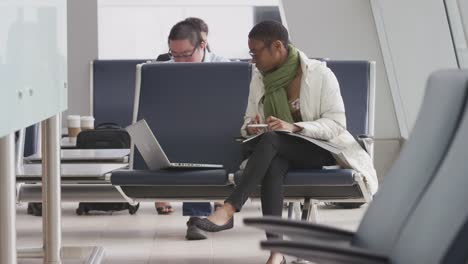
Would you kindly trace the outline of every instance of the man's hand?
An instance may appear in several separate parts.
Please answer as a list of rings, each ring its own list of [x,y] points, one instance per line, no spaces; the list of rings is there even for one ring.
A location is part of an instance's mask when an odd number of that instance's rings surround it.
[[[284,130],[295,133],[300,131],[302,128],[294,124],[292,124],[272,116],[269,116],[266,120],[269,130],[275,131],[276,130]]]
[[[254,135],[262,133],[265,129],[266,128],[253,127],[249,127],[247,126],[246,128],[247,134],[252,135]],[[260,124],[261,121],[260,116],[258,113],[250,122],[249,124]]]

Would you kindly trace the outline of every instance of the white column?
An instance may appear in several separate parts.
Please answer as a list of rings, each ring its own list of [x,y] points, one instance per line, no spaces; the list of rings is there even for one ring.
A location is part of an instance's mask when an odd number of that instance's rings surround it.
[[[15,174],[14,133],[0,138],[0,263],[5,264],[17,264],[16,249],[16,226],[15,222],[16,218],[15,189]]]
[[[60,167],[60,138],[61,134],[60,115],[56,115],[42,122],[42,178],[43,222],[44,246],[45,255],[44,256],[44,263],[49,264],[61,264],[61,190]]]

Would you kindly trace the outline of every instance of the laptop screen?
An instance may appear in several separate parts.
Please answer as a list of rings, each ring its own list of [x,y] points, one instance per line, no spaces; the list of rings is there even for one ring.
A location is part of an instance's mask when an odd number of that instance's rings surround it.
[[[130,134],[132,142],[134,143],[141,154],[145,162],[150,170],[157,170],[170,167],[170,163],[166,155],[160,145],[155,136],[144,119],[142,119],[134,124],[127,127],[126,130]]]

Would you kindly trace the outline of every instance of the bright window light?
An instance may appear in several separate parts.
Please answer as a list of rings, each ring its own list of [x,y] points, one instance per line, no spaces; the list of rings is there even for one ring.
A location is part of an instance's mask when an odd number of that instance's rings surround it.
[[[167,37],[172,26],[176,23],[188,17],[198,17],[204,20],[209,26],[209,34],[208,39],[212,52],[227,58],[249,58],[247,45],[248,33],[255,23],[257,7],[269,6],[278,8],[278,0],[252,1],[242,0],[232,1],[223,0],[188,1],[134,0],[98,0],[99,59],[154,59],[159,55],[168,51]]]

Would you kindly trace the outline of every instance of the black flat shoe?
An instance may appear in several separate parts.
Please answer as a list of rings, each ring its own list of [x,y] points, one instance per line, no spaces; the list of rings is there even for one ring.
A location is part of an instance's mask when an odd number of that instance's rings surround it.
[[[197,226],[193,225],[189,225],[187,229],[186,236],[184,237],[188,240],[202,240],[207,239],[207,235],[206,232],[198,228]]]
[[[187,226],[194,225],[194,222],[198,221],[199,219],[200,221],[200,218],[195,216],[191,216],[193,217],[190,217],[188,221],[186,223]]]
[[[235,217],[232,217],[228,222],[223,225],[217,225],[212,222],[206,218],[199,219],[195,221],[194,220],[194,224],[200,229],[209,232],[217,232],[233,228],[233,222],[234,224],[233,218]]]

